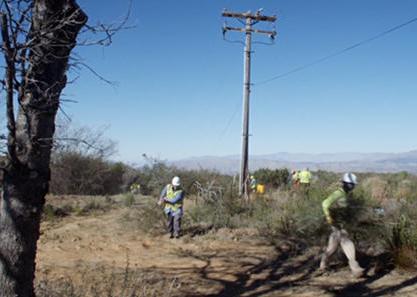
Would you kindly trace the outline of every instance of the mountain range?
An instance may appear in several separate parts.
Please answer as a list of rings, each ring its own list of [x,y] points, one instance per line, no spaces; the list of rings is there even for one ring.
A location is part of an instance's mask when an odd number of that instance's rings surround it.
[[[249,157],[249,167],[251,171],[261,168],[268,168],[273,169],[280,168],[297,169],[308,168],[313,171],[318,170],[325,170],[337,172],[351,171],[356,172],[397,172],[404,171],[412,173],[417,173],[417,150],[401,153],[326,153],[322,154],[292,153],[283,152],[263,155],[254,155]],[[238,173],[240,166],[240,156],[235,155],[221,157],[215,156],[206,156],[183,159],[170,162],[171,164],[181,168],[190,169],[208,169],[230,174]]]

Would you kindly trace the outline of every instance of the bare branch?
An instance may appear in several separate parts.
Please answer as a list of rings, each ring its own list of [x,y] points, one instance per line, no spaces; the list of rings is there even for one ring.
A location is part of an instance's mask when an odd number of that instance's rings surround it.
[[[78,45],[81,46],[88,46],[95,45],[108,46],[112,43],[114,35],[123,30],[127,30],[135,27],[127,24],[131,14],[132,8],[132,0],[130,0],[128,6],[127,12],[121,21],[116,23],[111,24],[107,24],[99,23],[95,25],[89,25],[88,23],[82,33],[89,33],[95,36],[100,36],[105,35],[97,39],[89,40],[87,39],[79,42]]]
[[[103,81],[108,84],[113,86],[117,85],[117,82],[108,80],[103,76],[101,75],[97,72],[91,67],[85,63],[83,62],[78,61],[76,64],[72,64],[74,65],[81,66],[87,69],[88,70],[99,79],[102,81]]]

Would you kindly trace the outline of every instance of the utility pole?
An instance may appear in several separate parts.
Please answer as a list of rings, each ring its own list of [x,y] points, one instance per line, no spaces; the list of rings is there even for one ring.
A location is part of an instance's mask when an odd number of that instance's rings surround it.
[[[222,15],[223,17],[234,18],[241,20],[245,20],[245,27],[241,28],[226,26],[223,27],[223,35],[228,31],[234,31],[243,32],[246,34],[244,54],[244,73],[243,96],[243,112],[242,135],[242,141],[241,164],[239,180],[239,195],[247,200],[249,197],[249,170],[248,159],[249,151],[248,153],[249,145],[249,119],[251,75],[251,42],[253,33],[264,34],[268,35],[272,39],[274,39],[276,35],[276,31],[269,31],[254,29],[253,25],[262,21],[271,22],[275,22],[277,18],[274,16],[269,16],[261,15],[261,10],[258,10],[254,15],[250,12],[242,13],[223,11]]]

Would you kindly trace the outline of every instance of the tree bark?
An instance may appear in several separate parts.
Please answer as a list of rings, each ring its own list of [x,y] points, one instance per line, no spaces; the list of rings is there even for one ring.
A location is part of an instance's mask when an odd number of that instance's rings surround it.
[[[41,213],[45,202],[45,196],[48,191],[50,172],[49,166],[53,135],[55,130],[55,118],[59,105],[60,93],[67,83],[66,74],[70,52],[76,44],[76,39],[80,30],[87,20],[87,17],[74,0],[33,0],[33,7],[31,28],[29,34],[29,66],[25,77],[24,86],[21,90],[18,115],[16,120],[15,143],[15,151],[9,153],[9,163],[4,172],[3,193],[1,200],[0,217],[0,293],[2,297],[35,297],[33,283],[34,279],[37,242],[39,235]]]

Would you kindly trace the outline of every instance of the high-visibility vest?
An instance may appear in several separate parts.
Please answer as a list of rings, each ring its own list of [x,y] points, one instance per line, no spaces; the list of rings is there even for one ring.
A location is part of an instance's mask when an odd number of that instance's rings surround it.
[[[168,186],[167,184],[167,192],[166,197],[168,201],[174,198],[182,192],[183,190],[181,189],[174,191],[173,187],[170,183]],[[165,204],[165,210],[168,211],[176,212],[178,209],[182,208],[183,204],[182,198],[181,200],[174,204],[166,203]]]
[[[250,187],[252,190],[256,190],[257,184],[257,183],[256,179],[251,179],[250,182]]]
[[[311,173],[308,171],[304,170],[299,173],[299,177],[300,183],[309,184],[311,179]]]

